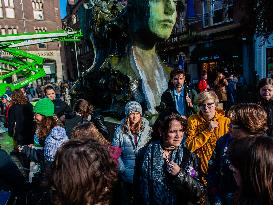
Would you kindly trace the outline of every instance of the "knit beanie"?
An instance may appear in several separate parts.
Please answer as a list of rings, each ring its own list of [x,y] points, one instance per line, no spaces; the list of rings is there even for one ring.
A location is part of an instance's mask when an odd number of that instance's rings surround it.
[[[131,114],[133,112],[139,112],[142,116],[142,108],[140,104],[138,102],[134,101],[131,101],[127,103],[125,107],[125,115],[127,116]]]
[[[47,117],[52,116],[54,116],[54,105],[52,101],[48,98],[42,98],[44,99],[40,99],[36,104],[34,108],[34,113],[40,114]]]

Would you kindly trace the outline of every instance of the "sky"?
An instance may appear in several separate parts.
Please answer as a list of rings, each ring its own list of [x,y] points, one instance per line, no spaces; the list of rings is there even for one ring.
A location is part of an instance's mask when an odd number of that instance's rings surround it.
[[[65,17],[66,15],[66,6],[67,0],[60,0],[60,13],[61,19]]]

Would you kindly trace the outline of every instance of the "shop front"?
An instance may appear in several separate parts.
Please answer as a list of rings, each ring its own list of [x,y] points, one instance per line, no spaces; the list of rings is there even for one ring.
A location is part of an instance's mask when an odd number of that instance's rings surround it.
[[[191,60],[191,64],[196,64],[197,72],[200,78],[201,72],[207,72],[208,74],[209,81],[213,82],[218,72],[223,72],[227,74],[233,73],[231,74],[239,75],[242,71],[242,44],[234,40],[225,40],[221,41],[218,41],[201,44],[198,45],[192,50],[190,58]]]

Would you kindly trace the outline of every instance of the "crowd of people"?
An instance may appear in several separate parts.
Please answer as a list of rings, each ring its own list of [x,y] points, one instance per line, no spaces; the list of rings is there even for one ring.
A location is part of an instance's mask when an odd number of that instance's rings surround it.
[[[146,117],[142,105],[135,101],[129,101],[124,108],[124,117],[116,127],[114,132],[108,129],[103,118],[87,100],[78,98],[72,107],[57,95],[55,87],[50,84],[45,86],[39,100],[31,102],[24,90],[16,90],[1,97],[4,105],[5,125],[13,142],[14,149],[10,154],[18,158],[27,172],[27,180],[5,150],[0,149],[0,189],[11,191],[14,204],[62,204],[99,205],[103,204],[172,205],[178,204],[223,205],[273,205],[273,140],[272,136],[273,124],[273,81],[270,77],[263,79],[258,83],[257,103],[225,103],[230,98],[228,86],[232,86],[231,78],[225,79],[222,73],[217,76],[214,86],[208,85],[206,73],[202,73],[202,78],[198,86],[199,92],[192,88],[184,81],[186,77],[183,70],[172,70],[168,88],[161,96],[161,103],[156,108],[159,117],[152,125]],[[33,164],[39,168],[33,171]]]

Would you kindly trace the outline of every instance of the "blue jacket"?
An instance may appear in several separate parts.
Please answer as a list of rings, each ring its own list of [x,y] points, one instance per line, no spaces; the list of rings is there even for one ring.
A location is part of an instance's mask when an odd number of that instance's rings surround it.
[[[44,155],[45,161],[52,162],[54,161],[54,158],[58,148],[66,141],[68,140],[65,129],[59,126],[55,126],[48,135],[45,140],[44,149]]]
[[[124,132],[122,128],[123,128],[125,121],[126,120],[122,120],[121,124],[116,128],[113,139],[112,144],[114,146],[120,147],[122,150],[122,152],[118,162],[119,162],[119,172],[123,181],[130,183],[133,183],[133,179],[135,162],[136,155],[140,148],[144,147],[150,140],[151,138],[151,128],[149,125],[149,121],[142,117],[142,129],[140,133],[138,134],[137,139],[137,144],[135,144],[133,134],[129,131]],[[128,127],[127,130],[129,130]]]

